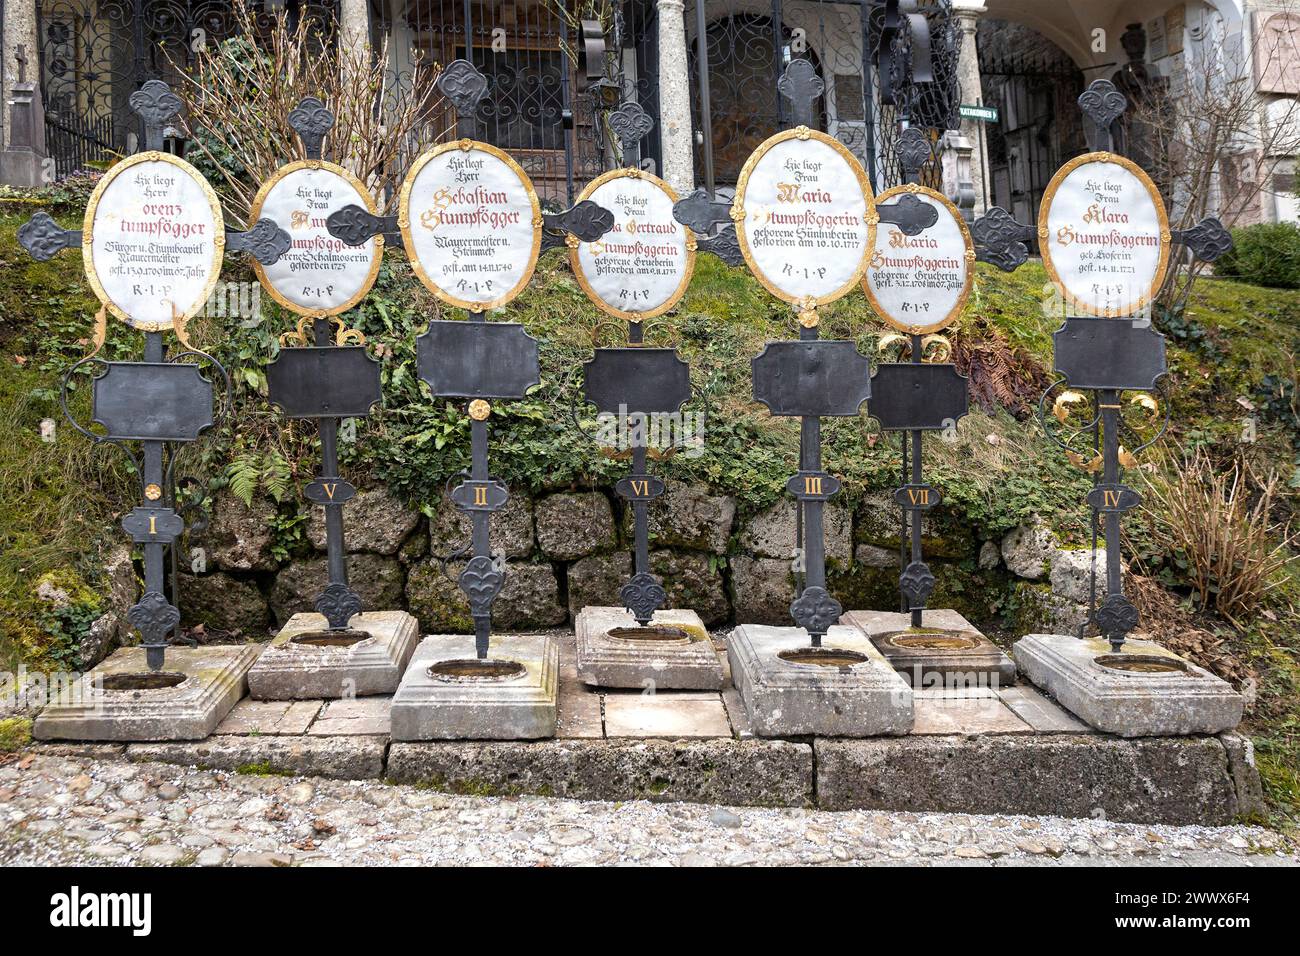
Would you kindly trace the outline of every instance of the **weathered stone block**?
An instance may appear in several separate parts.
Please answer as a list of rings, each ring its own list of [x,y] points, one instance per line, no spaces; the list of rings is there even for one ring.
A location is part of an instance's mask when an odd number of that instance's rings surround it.
[[[789,561],[739,555],[731,559],[734,612],[737,622],[775,625],[786,624],[791,621],[790,606],[794,599],[794,585]]]
[[[112,682],[125,676],[149,674],[144,648],[121,648],[95,669],[60,691],[33,723],[33,738],[40,740],[102,740],[111,741],[196,740],[208,736],[246,692],[246,675],[261,650],[255,645],[168,648],[161,676],[179,675],[183,678],[173,685],[147,689],[111,690]],[[102,680],[105,689],[95,689]]]
[[[1094,561],[1091,549],[1055,549],[1051,555],[1049,579],[1053,594],[1063,601],[1087,607],[1090,599],[1090,583],[1094,566],[1096,574],[1095,582],[1097,601],[1102,600],[1108,592],[1106,578],[1106,549],[1099,548]]]
[[[567,617],[566,608],[559,603],[559,585],[552,565],[508,561],[504,584],[493,605],[493,625],[512,630],[536,630],[563,624]],[[417,617],[424,632],[452,633],[473,631],[468,602],[456,579],[465,566],[464,562],[443,563],[434,559],[413,566],[405,583],[408,608]]]
[[[940,686],[1009,686],[1015,682],[1015,666],[1011,659],[961,615],[947,608],[924,611],[921,630],[915,632],[911,626],[911,615],[898,612],[850,611],[842,616],[841,623],[856,627],[867,635],[892,667],[913,687]]]
[[[277,565],[271,552],[273,538],[272,529],[276,508],[272,502],[264,498],[254,498],[250,507],[228,491],[221,491],[214,497],[210,524],[203,539],[210,564],[217,568],[236,571],[271,570]]]
[[[476,661],[474,638],[470,635],[438,635],[425,638],[418,646],[392,702],[392,740],[494,740],[539,739],[555,735],[559,649],[553,640],[544,636],[493,636],[490,660],[522,665],[516,676],[481,678],[439,674],[432,669],[447,661]]]
[[[778,503],[755,516],[743,525],[739,537],[741,547],[757,556],[789,560],[796,545],[796,504],[793,499],[783,498]],[[852,554],[852,514],[847,507],[830,503],[823,510],[826,558],[848,563]]]
[[[707,739],[703,740],[558,740],[530,743],[393,743],[389,753],[388,776],[396,782],[428,785],[458,793],[531,794],[593,800],[624,800],[677,801],[759,806],[809,806],[813,801],[811,745],[781,741]]]
[[[1032,521],[1013,530],[1005,535],[1001,543],[1001,553],[1004,562],[1011,573],[1023,578],[1038,580],[1049,573],[1051,560],[1056,550],[1054,536],[1045,522],[1035,515]]]
[[[377,779],[383,776],[387,739],[383,737],[305,737],[215,736],[198,743],[135,743],[127,747],[127,759],[137,762],[158,762],[261,775],[266,774],[316,776],[334,779]]]
[[[736,515],[736,500],[729,496],[713,494],[706,485],[668,481],[664,495],[654,500],[647,509],[650,540],[654,546],[711,552],[720,555],[725,553]],[[632,508],[626,508],[624,515],[624,536],[630,539],[632,534]]]
[[[1151,641],[1129,640],[1121,652],[1123,656],[1139,656],[1177,663],[1179,669],[1156,672],[1116,669],[1097,662],[1112,656],[1108,642],[1099,638],[1082,640],[1064,635],[1030,634],[1016,643],[1011,651],[1026,678],[1053,696],[1062,706],[1097,729],[1124,737],[1133,737],[1217,733],[1235,728],[1242,718],[1243,700],[1227,683]]]
[[[420,522],[420,513],[409,508],[384,488],[360,489],[355,496],[343,504],[344,547],[347,552],[372,552],[385,555],[394,555]],[[308,538],[315,548],[323,551],[326,547],[325,507],[313,506],[310,510],[307,531]]]
[[[509,559],[525,558],[532,555],[534,548],[534,524],[532,503],[526,491],[511,489],[505,507],[492,515],[488,545],[493,553],[502,552]],[[429,524],[430,554],[436,558],[446,558],[468,548],[472,528],[470,519],[445,497],[440,499]]]
[[[910,737],[872,740],[819,740],[815,742],[818,804],[827,809],[866,809],[911,812],[1006,813],[1086,818],[1096,816],[1126,822],[1219,825],[1231,823],[1241,810],[1223,744],[1216,738],[1157,738],[1130,740],[1094,735],[1007,735],[971,737]]]
[[[279,572],[272,587],[269,602],[276,621],[282,625],[297,613],[314,610],[314,600],[328,584],[327,558],[322,556],[293,562]],[[403,595],[404,570],[396,559],[368,553],[349,554],[347,561],[349,585],[358,593],[366,609],[380,609],[400,607]]]
[[[659,689],[720,689],[723,680],[722,667],[716,650],[697,614],[688,610],[660,610],[655,613],[649,628],[670,628],[682,633],[680,639],[636,639],[641,630],[631,613],[619,607],[587,606],[576,617],[577,669],[581,680],[596,687],[643,688],[650,684]]]
[[[254,581],[237,578],[222,571],[209,574],[197,575],[183,574],[179,576],[180,606],[186,622],[190,624],[202,624],[208,629],[263,637],[272,618],[267,600]]]
[[[353,617],[348,628],[370,635],[367,639],[341,646],[299,642],[302,637],[326,632],[329,625],[323,615],[308,611],[294,615],[269,644],[248,675],[249,692],[253,698],[268,700],[305,699],[326,699],[394,693],[418,640],[416,619],[404,611],[370,611]]]
[[[572,560],[611,548],[616,544],[613,514],[609,500],[605,495],[597,492],[551,494],[535,503],[535,522],[538,544],[543,553],[555,560]]]
[[[567,570],[567,581],[569,612],[575,621],[582,608],[589,606],[616,606],[620,604],[619,591],[631,575],[632,559],[630,554],[618,552],[611,554],[597,555],[582,559],[569,566]]]
[[[682,552],[662,550],[649,553],[650,571],[661,579],[667,593],[669,607],[694,610],[707,627],[727,622],[731,616],[731,606],[727,596],[720,568],[711,566],[710,555],[698,552]]]
[[[731,675],[755,733],[765,737],[818,736],[865,736],[908,733],[913,723],[913,691],[886,662],[867,637],[855,628],[833,625],[823,640],[823,647],[861,658],[858,663],[835,665],[797,662],[780,656],[810,647],[807,633],[800,628],[742,625],[733,630],[727,641]]]

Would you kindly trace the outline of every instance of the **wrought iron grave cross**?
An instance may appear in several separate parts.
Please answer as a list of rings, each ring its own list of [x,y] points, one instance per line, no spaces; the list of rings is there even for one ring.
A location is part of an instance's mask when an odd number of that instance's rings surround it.
[[[417,370],[435,398],[467,399],[471,427],[471,466],[448,494],[456,507],[470,517],[473,555],[458,578],[474,619],[477,657],[487,659],[491,629],[491,607],[505,580],[505,558],[490,554],[490,515],[504,507],[509,497],[505,484],[489,472],[487,420],[492,410],[490,399],[520,399],[540,381],[537,343],[519,323],[486,322],[486,310],[504,306],[526,287],[540,253],[575,241],[596,241],[613,226],[613,214],[589,200],[559,213],[544,213],[527,174],[505,152],[473,138],[477,133],[476,111],[488,90],[488,79],[467,60],[454,60],[441,72],[437,87],[455,105],[461,139],[431,149],[416,160],[401,187],[398,214],[379,217],[356,205],[346,206],[327,217],[328,232],[350,245],[359,245],[377,234],[400,234],[417,277],[444,303],[469,310],[469,321],[433,320],[417,341]],[[472,264],[448,255],[447,249],[479,251]]]
[[[72,366],[62,380],[61,405],[71,424],[93,442],[115,444],[129,456],[139,477],[143,502],[122,519],[123,529],[144,551],[145,591],[139,601],[128,610],[128,621],[140,632],[150,670],[163,668],[166,646],[181,620],[177,594],[175,544],[187,528],[176,506],[176,456],[181,447],[194,441],[215,422],[213,385],[194,364],[181,361],[191,355],[214,366],[229,394],[229,374],[213,357],[191,346],[185,332],[188,321],[203,308],[219,276],[223,249],[248,252],[261,263],[273,263],[289,249],[290,237],[269,220],[258,221],[246,232],[225,229],[218,199],[196,169],[177,157],[161,152],[164,126],[183,105],[165,84],[155,79],[131,95],[129,103],[143,123],[145,150],[119,162],[103,177],[90,197],[82,230],[62,230],[47,213],[37,212],[18,232],[19,242],[35,260],[46,261],[66,247],[81,246],[88,280],[103,304],[97,318],[93,352]],[[108,312],[146,333],[143,362],[108,362],[96,357],[105,342]],[[75,374],[91,362],[103,371],[92,380],[92,420],[105,428],[101,435],[78,423],[68,407],[68,393]],[[163,337],[163,330],[172,329],[184,349],[168,357]],[[169,600],[166,567],[170,551],[172,574]],[[160,241],[168,244],[166,253],[157,252]]]

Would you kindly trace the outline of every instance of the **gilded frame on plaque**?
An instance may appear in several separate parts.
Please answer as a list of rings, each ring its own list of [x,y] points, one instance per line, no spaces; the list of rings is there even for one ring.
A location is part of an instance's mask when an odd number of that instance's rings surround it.
[[[800,126],[774,134],[758,146],[746,161],[738,178],[731,214],[736,230],[739,248],[749,270],[767,291],[782,301],[805,308],[809,305],[819,306],[838,300],[858,286],[864,274],[868,259],[874,249],[878,217],[875,207],[875,199],[867,173],[855,156],[841,142],[825,133],[804,126]],[[852,172],[862,192],[865,206],[864,219],[868,230],[862,256],[853,274],[845,284],[831,293],[819,297],[786,293],[773,284],[758,266],[749,244],[748,236],[745,228],[745,200],[750,177],[760,161],[773,147],[793,139],[804,141],[815,140],[831,148],[843,158]]]
[[[1147,173],[1138,165],[1125,157],[1102,151],[1083,154],[1069,161],[1059,169],[1047,186],[1040,205],[1038,224],[1039,251],[1049,278],[1067,303],[1081,310],[1088,315],[1103,317],[1119,317],[1135,315],[1151,303],[1162,286],[1168,270],[1172,241],[1166,208],[1157,188]],[[1151,199],[1157,216],[1160,234],[1160,248],[1156,270],[1148,290],[1137,298],[1119,307],[1098,308],[1086,301],[1076,297],[1064,286],[1050,252],[1048,220],[1052,205],[1062,184],[1069,175],[1082,166],[1092,163],[1118,165],[1136,177]]]
[[[349,184],[363,200],[368,213],[376,215],[377,208],[371,193],[357,177],[342,166],[322,160],[298,160],[279,167],[259,189],[250,207],[249,223],[258,221],[265,200],[275,186],[290,175],[302,170],[323,170],[334,174]],[[288,299],[268,280],[264,266],[253,257],[252,263],[260,283],[275,302],[298,315],[326,317],[340,314],[354,307],[369,293],[376,279],[383,259],[384,239],[383,234],[376,234],[370,241],[374,241],[374,253],[367,276],[359,290],[344,304],[327,310],[306,308]]]
[[[207,304],[219,279],[226,242],[224,219],[219,200],[211,186],[195,167],[175,155],[150,149],[125,158],[114,164],[97,184],[88,201],[83,221],[82,236],[83,266],[88,283],[106,309],[129,326],[146,332],[163,331],[173,328],[177,321],[184,323],[199,313]],[[102,196],[123,172],[148,162],[161,162],[172,166],[191,179],[199,186],[210,207],[214,221],[213,256],[202,294],[183,308],[173,302],[173,319],[155,322],[136,321],[112,300],[102,285],[94,260],[93,247],[95,219]]]
[[[570,244],[569,253],[570,264],[579,285],[591,301],[606,314],[633,322],[637,322],[664,314],[676,306],[685,293],[693,275],[696,257],[696,240],[692,231],[682,224],[685,235],[685,266],[679,284],[669,298],[654,309],[645,311],[622,310],[603,300],[594,290],[581,266],[578,244]],[[590,182],[582,191],[578,198],[579,202],[590,199],[599,186],[618,179],[637,179],[651,183],[665,193],[674,204],[678,201],[679,195],[668,183],[654,175],[635,168],[621,168],[606,172]]]
[[[909,334],[924,335],[940,331],[958,319],[964,309],[973,288],[975,269],[976,253],[970,231],[956,206],[944,195],[932,189],[916,184],[903,184],[886,189],[875,200],[877,206],[896,196],[907,194],[922,196],[937,201],[952,217],[958,226],[964,242],[965,284],[954,306],[946,316],[937,322],[924,325],[912,325],[901,322],[886,313],[871,287],[867,277],[871,260],[875,254],[874,241],[878,236],[873,236],[873,248],[860,284],[873,310],[885,323],[902,332]]]
[[[532,278],[540,253],[543,223],[540,202],[531,180],[519,164],[503,150],[481,141],[461,139],[437,146],[427,151],[416,159],[402,183],[399,194],[398,223],[406,252],[414,272],[425,287],[440,300],[452,306],[473,311],[485,311],[505,305],[520,294]],[[532,209],[533,238],[528,262],[515,286],[492,300],[477,302],[458,298],[438,285],[427,273],[414,250],[414,242],[410,226],[410,198],[414,183],[425,166],[436,157],[454,150],[466,152],[479,151],[490,155],[504,163],[518,178],[529,197]]]

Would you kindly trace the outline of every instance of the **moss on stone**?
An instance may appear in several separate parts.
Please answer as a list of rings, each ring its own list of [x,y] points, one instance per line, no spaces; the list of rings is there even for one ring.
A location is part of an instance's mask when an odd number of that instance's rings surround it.
[[[290,777],[295,775],[293,771],[277,766],[269,761],[265,760],[238,765],[234,771],[239,775],[256,776]]]
[[[0,719],[0,753],[14,753],[26,747],[31,741],[32,720],[27,718],[16,718]]]

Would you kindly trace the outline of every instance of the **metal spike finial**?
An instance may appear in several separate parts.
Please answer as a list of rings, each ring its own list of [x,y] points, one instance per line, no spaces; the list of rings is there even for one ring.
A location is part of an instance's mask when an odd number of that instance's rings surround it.
[[[1078,104],[1081,110],[1092,122],[1095,128],[1092,143],[1094,149],[1100,151],[1112,151],[1115,147],[1115,135],[1114,125],[1127,109],[1128,103],[1126,98],[1110,80],[1098,79],[1093,82],[1078,99]]]
[[[489,85],[487,77],[476,68],[473,63],[465,59],[457,59],[448,64],[441,73],[436,83],[438,90],[451,101],[458,115],[458,131],[460,135],[472,138],[476,135],[476,113],[480,104],[488,93]]]
[[[624,166],[633,166],[638,164],[640,143],[653,129],[654,122],[651,116],[634,100],[630,100],[608,115],[608,123],[611,130],[619,140]]]
[[[319,160],[322,156],[323,138],[334,125],[336,119],[334,113],[324,106],[323,102],[318,98],[309,96],[304,98],[288,115],[288,122],[301,139],[307,160]]]
[[[813,103],[825,92],[825,84],[818,75],[815,67],[810,60],[802,58],[792,60],[780,77],[777,86],[780,93],[792,103],[794,125],[813,127]]]
[[[902,131],[897,144],[896,151],[907,183],[918,183],[920,176],[920,171],[931,158],[932,154],[931,145],[920,129],[912,127]]]
[[[166,83],[159,80],[150,80],[130,96],[128,102],[131,109],[140,116],[144,126],[145,150],[161,150],[163,146],[163,132],[167,122],[179,113],[183,107],[180,97],[175,94]]]

